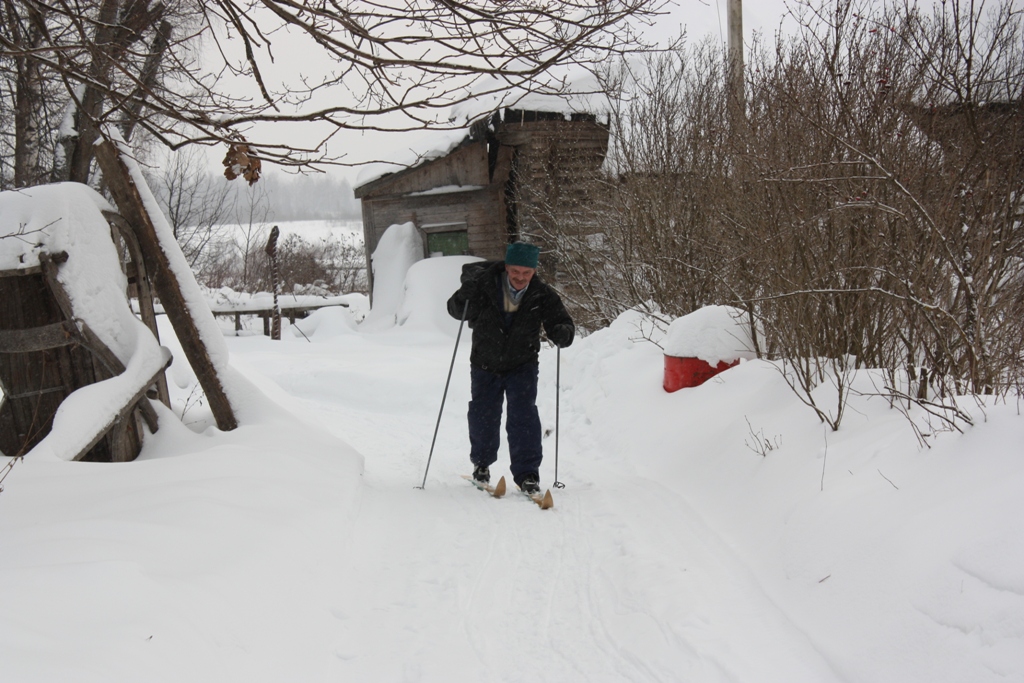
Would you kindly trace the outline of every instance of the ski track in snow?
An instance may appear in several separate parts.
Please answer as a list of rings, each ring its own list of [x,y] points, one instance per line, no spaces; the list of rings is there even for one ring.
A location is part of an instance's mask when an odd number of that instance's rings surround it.
[[[193,403],[184,426],[169,415],[136,464],[19,462],[0,501],[0,573],[4,578],[0,681],[242,681],[505,682],[868,683],[1021,681],[1024,668],[1024,517],[1021,513],[1020,424],[1002,420],[917,453],[902,418],[874,402],[859,401],[852,428],[830,436],[826,471],[820,434],[770,365],[746,364],[694,391],[667,395],[660,390],[660,352],[630,340],[625,326],[580,340],[562,358],[560,463],[554,510],[543,511],[512,489],[499,501],[467,484],[468,336],[459,351],[425,489],[419,491],[452,353],[453,336],[412,320],[402,330],[359,331],[326,313],[311,343],[288,334],[279,343],[259,336],[228,338],[233,369],[262,392],[245,408],[256,415],[234,432],[219,433],[201,404]],[[538,405],[544,427],[553,429],[555,353],[542,351]],[[744,447],[745,416],[786,447],[763,458]],[[194,378],[179,364],[172,366],[174,406],[181,411]],[[541,482],[554,482],[554,434],[547,434]],[[491,476],[509,475],[504,447]]]
[[[353,680],[444,680],[452,670],[478,681],[760,681],[768,665],[773,680],[816,681],[842,680],[804,634],[766,597],[751,571],[674,491],[631,470],[628,454],[605,453],[586,436],[587,420],[562,407],[560,440],[561,480],[571,479],[567,489],[554,490],[556,509],[544,512],[517,494],[510,480],[505,443],[491,476],[506,475],[511,489],[503,500],[489,498],[458,477],[469,469],[465,408],[468,397],[468,344],[459,352],[425,490],[416,490],[422,479],[450,357],[435,343],[394,347],[365,344],[355,336],[338,345],[293,345],[294,355],[261,354],[262,338],[238,339],[231,350],[236,363],[257,368],[295,401],[298,413],[313,416],[366,457],[359,515],[350,538],[335,541],[349,558],[332,611],[339,624],[335,654]],[[541,393],[553,390],[553,356],[542,359]],[[553,480],[553,440],[548,436],[542,481]],[[587,481],[575,481],[564,474],[585,457]],[[540,409],[546,426],[554,411],[543,396]],[[722,592],[721,601],[707,600],[707,593]],[[726,608],[709,612],[707,606],[718,602]],[[437,396],[432,406],[416,399]],[[685,566],[666,566],[686,557]]]

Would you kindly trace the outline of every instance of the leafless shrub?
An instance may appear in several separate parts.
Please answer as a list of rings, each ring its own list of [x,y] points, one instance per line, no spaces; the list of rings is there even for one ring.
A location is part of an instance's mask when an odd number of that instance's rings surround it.
[[[767,457],[768,453],[781,448],[781,437],[778,435],[772,438],[766,437],[763,428],[755,431],[754,427],[750,422],[749,418],[745,418],[747,423],[749,432],[748,437],[744,439],[745,446],[756,454],[762,457]]]
[[[616,138],[603,174],[591,181],[603,188],[586,212],[558,209],[559,280],[593,320],[608,320],[627,307],[644,306],[675,317],[711,303],[743,306],[764,328],[760,353],[777,360],[792,388],[832,430],[839,428],[854,375],[863,368],[882,368],[891,401],[964,420],[952,400],[956,395],[1019,392],[1024,374],[1024,58],[1021,10],[1006,0],[994,4],[938,3],[927,10],[901,0],[886,2],[808,0],[792,5],[799,30],[770,47],[755,42],[746,70],[745,116],[741,125],[729,126],[723,50],[705,45],[608,71],[606,81],[620,105],[613,115]]]
[[[283,293],[326,295],[367,291],[364,255],[360,242],[331,235],[312,241],[291,232],[281,240],[277,248],[278,269]],[[201,264],[202,284],[213,289],[226,287],[245,292],[270,291],[271,285],[269,263],[262,249],[269,226],[263,223],[254,223],[248,230],[244,225],[235,238],[215,243]]]
[[[947,2],[926,16],[908,4],[890,3],[878,11],[863,3],[847,2],[826,11],[824,5],[805,5],[800,15],[805,30],[767,61],[756,62],[749,110],[750,169],[757,179],[742,222],[759,227],[763,247],[758,250],[772,296],[758,302],[780,354],[791,357],[809,347],[831,360],[836,371],[852,356],[859,367],[887,367],[891,378],[926,376],[940,397],[969,393],[1006,392],[1014,382],[1010,374],[1020,366],[1020,316],[1014,314],[1024,286],[1020,222],[1024,180],[1019,153],[1024,146],[1020,12],[1004,2],[988,14]],[[901,393],[928,411],[928,386]],[[1016,92],[1016,100],[992,104],[990,98]]]
[[[23,459],[23,456],[9,457],[3,467],[0,467],[0,493],[4,492],[3,483],[13,468],[15,464]],[[0,456],[5,455],[0,452]]]
[[[323,294],[365,292],[367,288],[364,257],[361,242],[353,239],[345,240],[332,235],[312,242],[293,233],[286,236],[278,248],[281,278],[284,291],[308,294]]]

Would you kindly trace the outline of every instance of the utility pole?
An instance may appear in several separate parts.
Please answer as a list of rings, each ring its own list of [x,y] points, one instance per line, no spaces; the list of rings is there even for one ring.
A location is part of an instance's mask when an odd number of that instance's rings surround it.
[[[730,124],[734,133],[742,132],[745,118],[744,71],[742,13],[742,0],[728,0],[727,18],[728,22],[728,55],[727,88],[728,92]]]

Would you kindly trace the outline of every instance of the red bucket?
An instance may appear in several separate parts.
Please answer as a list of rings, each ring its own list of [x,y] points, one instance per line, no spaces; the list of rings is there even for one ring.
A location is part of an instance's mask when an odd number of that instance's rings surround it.
[[[701,359],[688,357],[678,357],[666,355],[665,360],[663,387],[666,392],[673,392],[683,388],[698,386],[714,376],[727,369],[738,365],[739,360],[729,363],[721,361],[714,367]]]

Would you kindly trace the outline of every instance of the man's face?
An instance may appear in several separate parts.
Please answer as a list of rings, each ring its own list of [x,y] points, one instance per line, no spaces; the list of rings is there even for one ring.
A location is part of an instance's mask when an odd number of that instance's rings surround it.
[[[524,288],[528,285],[537,269],[522,266],[506,265],[506,270],[511,284],[516,290],[520,290]]]

